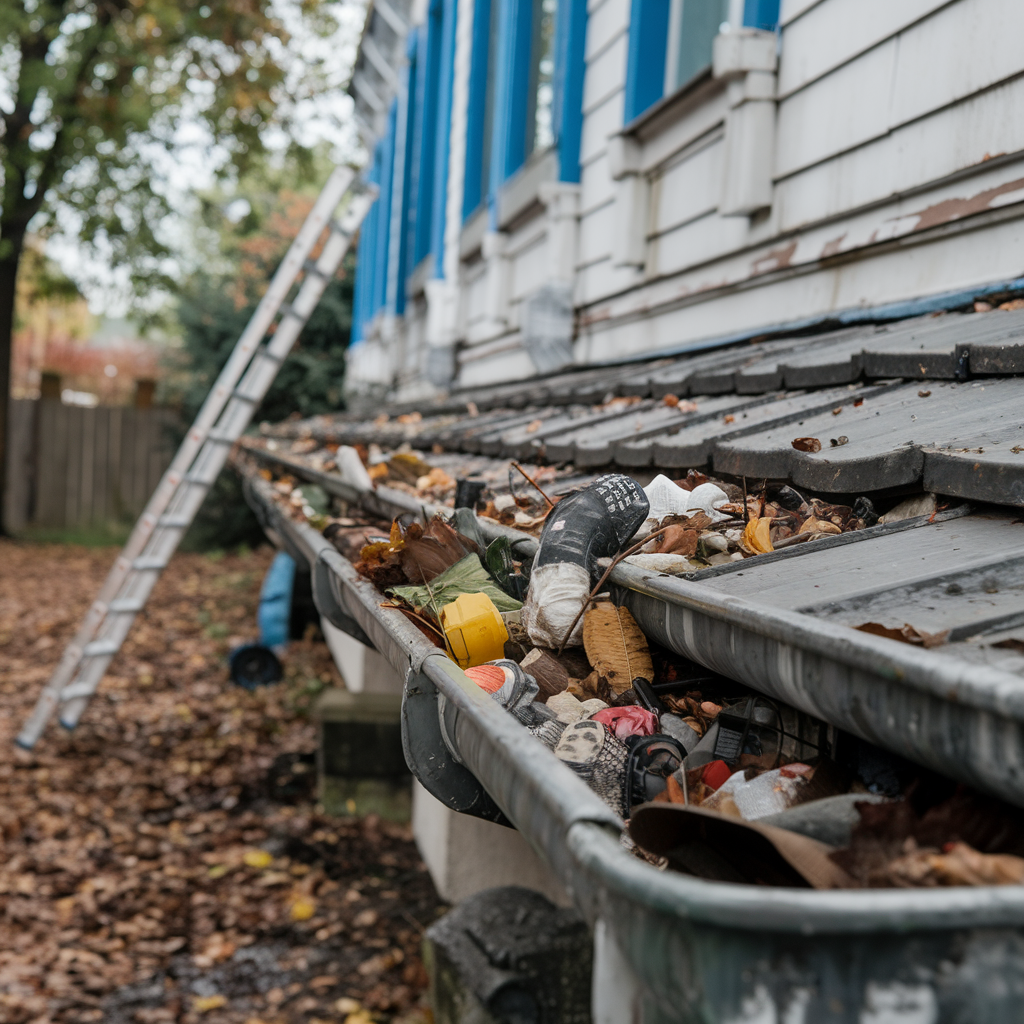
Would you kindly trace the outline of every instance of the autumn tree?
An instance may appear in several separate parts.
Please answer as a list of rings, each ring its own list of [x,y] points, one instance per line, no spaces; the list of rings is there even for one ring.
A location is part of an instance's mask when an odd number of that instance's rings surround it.
[[[159,186],[184,125],[200,129],[211,158],[223,168],[240,167],[263,150],[268,125],[281,126],[288,105],[282,103],[288,35],[273,15],[268,0],[0,0],[0,363],[0,490],[3,494],[12,332],[16,310],[16,279],[28,231],[72,230],[81,244],[96,246],[108,265],[128,267],[138,290],[165,281],[168,246],[160,228],[168,211],[167,191]],[[299,0],[304,10],[315,11],[318,0]]]

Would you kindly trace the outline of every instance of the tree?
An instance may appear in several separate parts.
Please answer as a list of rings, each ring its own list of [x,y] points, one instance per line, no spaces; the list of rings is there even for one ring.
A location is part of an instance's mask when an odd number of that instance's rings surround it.
[[[0,0],[0,298],[0,495],[5,478],[6,425],[17,274],[30,224],[39,232],[72,224],[80,242],[100,247],[111,264],[129,268],[133,284],[140,289],[166,282],[169,249],[160,227],[170,207],[161,182],[183,125],[202,126],[210,152],[223,169],[242,168],[263,150],[267,126],[282,125],[287,33],[272,13],[269,0]],[[318,0],[299,0],[304,10],[316,10]]]

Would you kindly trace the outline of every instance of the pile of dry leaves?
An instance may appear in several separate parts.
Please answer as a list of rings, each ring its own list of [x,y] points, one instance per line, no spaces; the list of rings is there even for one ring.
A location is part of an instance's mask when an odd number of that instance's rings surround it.
[[[224,556],[179,555],[169,568],[78,729],[69,736],[53,726],[31,755],[14,749],[12,738],[108,568],[113,551],[0,543],[0,701],[0,1019],[7,1023],[204,1021],[208,1024],[423,1020],[422,997],[426,979],[419,955],[422,930],[439,914],[439,902],[406,828],[374,820],[331,819],[316,811],[313,794],[315,731],[307,712],[318,690],[339,682],[324,645],[311,639],[291,645],[284,683],[252,694],[228,681],[225,653],[254,634],[257,592],[271,552]]]

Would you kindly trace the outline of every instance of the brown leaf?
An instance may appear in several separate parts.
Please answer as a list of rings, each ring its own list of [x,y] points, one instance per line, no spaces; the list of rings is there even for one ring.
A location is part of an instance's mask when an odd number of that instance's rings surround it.
[[[617,607],[609,602],[601,602],[588,609],[584,616],[583,637],[586,654],[596,672],[607,681],[616,696],[629,689],[634,678],[643,678],[649,682],[653,681],[654,673],[646,638],[628,610]]]
[[[437,516],[430,521],[425,529],[417,523],[412,524],[406,534],[399,557],[403,572],[410,583],[419,584],[430,581],[470,553],[478,552],[476,546],[458,533],[441,518]]]
[[[935,647],[944,644],[949,634],[948,630],[937,633],[928,633],[917,629],[908,623],[899,628],[886,627],[880,623],[869,622],[853,627],[857,630],[888,638],[902,642],[927,648]]]
[[[812,437],[798,437],[791,442],[791,446],[798,451],[813,453],[821,451],[822,446],[819,439]]]
[[[662,553],[676,554],[688,557],[693,556],[697,551],[698,531],[678,524],[668,526],[665,531],[657,540],[657,552]]]

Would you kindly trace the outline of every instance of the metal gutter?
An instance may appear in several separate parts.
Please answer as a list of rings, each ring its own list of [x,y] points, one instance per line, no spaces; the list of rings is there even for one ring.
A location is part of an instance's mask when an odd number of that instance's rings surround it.
[[[783,1020],[797,1024],[885,1020],[895,1023],[965,1021],[1005,1024],[1019,1019],[1019,999],[1010,981],[1024,969],[1024,887],[822,892],[713,883],[658,869],[628,854],[618,841],[619,819],[589,789],[396,611],[381,607],[380,595],[310,527],[287,518],[266,481],[249,479],[249,495],[276,532],[309,554],[318,582],[318,605],[329,618],[340,608],[364,630],[397,670],[407,675],[403,731],[416,729],[437,760],[431,765],[409,758],[427,788],[457,803],[478,780],[498,815],[506,817],[550,865],[588,921],[608,931],[639,988],[644,1024],[737,1024]],[[797,693],[795,679],[818,680],[826,689],[825,669],[856,686],[905,681],[904,692],[936,699],[951,685],[963,705],[990,703],[1015,715],[1024,714],[1024,702],[991,674],[978,681],[926,651],[891,651],[884,641],[813,623],[804,615],[756,608],[743,601],[711,595],[697,583],[651,576],[623,565],[613,573],[645,627],[693,652],[714,650],[729,673],[758,664],[782,698],[813,701],[810,687]],[[407,753],[422,758],[425,744],[407,735]],[[871,1015],[891,997],[899,997],[889,1016]],[[862,661],[864,679],[852,671]]]

